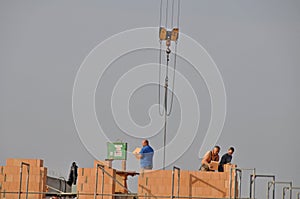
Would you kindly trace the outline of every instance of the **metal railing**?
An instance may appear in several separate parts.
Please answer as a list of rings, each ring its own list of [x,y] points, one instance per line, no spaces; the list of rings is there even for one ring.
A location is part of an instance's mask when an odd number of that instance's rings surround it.
[[[80,199],[80,196],[92,196],[95,194],[93,193],[78,193],[80,192],[74,193],[66,193],[48,192],[28,192],[28,195],[48,195],[60,197],[76,197],[79,199]],[[167,199],[171,197],[168,195],[154,195],[156,196],[150,195],[142,195],[134,194],[130,193],[132,194],[96,194],[99,195],[117,197],[125,197],[132,196],[140,198],[154,198],[158,199],[160,198]],[[186,195],[188,196],[180,196],[177,198],[188,199],[188,198],[195,199],[229,199],[227,198],[211,198],[199,196],[190,196]],[[16,192],[5,192],[7,194],[18,194],[18,191],[14,191]],[[251,199],[249,198],[238,198],[241,199]],[[4,192],[0,192],[0,193],[4,193]]]
[[[290,190],[290,199],[292,196],[292,190],[299,190],[300,188],[300,187],[294,187],[291,186],[287,187],[283,187],[283,199],[285,198],[285,192],[288,190]],[[297,196],[298,198],[299,199],[299,192]]]
[[[66,196],[73,196],[75,197],[79,194],[77,193],[65,193],[61,192],[63,193],[53,192],[44,192],[28,191],[28,193],[27,191],[28,195],[49,195],[61,197]],[[10,194],[19,194],[19,191],[1,191],[0,193],[4,193],[9,195]],[[92,192],[91,194],[93,194]],[[6,198],[8,198],[7,196]]]
[[[252,180],[256,180],[256,178],[272,178],[273,181],[275,181],[275,175],[268,175],[254,174],[256,175],[251,174],[250,177],[250,183]],[[273,184],[273,186],[272,199],[275,199],[275,184]],[[269,191],[271,187],[268,185],[267,188],[267,192],[266,196],[267,194],[267,199],[269,199]]]
[[[52,189],[52,190],[57,192],[58,193],[65,193],[59,189],[56,189],[56,188],[49,185],[46,186],[51,189]]]
[[[100,195],[106,196],[123,197],[134,196],[138,198],[152,198],[158,199],[162,198],[163,199],[167,199],[171,197],[168,195],[154,195],[156,196],[150,195],[139,195],[121,194],[97,194]],[[211,197],[195,196],[191,196],[188,195],[184,196],[180,196],[177,198],[188,199],[230,199],[228,198],[219,198]],[[80,195],[84,196],[93,195],[93,193],[78,193],[77,197],[80,199]],[[251,199],[249,198],[238,198],[241,199]]]
[[[256,170],[255,168],[253,169],[249,169],[247,170],[251,170],[253,171],[252,178],[250,174],[250,185],[249,194],[249,198],[255,198],[255,193],[256,195],[255,190],[255,179],[257,178],[253,177],[256,175]]]
[[[21,199],[22,188],[22,184],[23,170],[23,166],[26,166],[27,168],[26,186],[26,199],[28,199],[28,187],[29,183],[30,169],[30,164],[23,162],[21,162],[20,169],[20,181],[18,194],[18,198]]]
[[[61,176],[61,177],[58,178],[61,179],[64,183],[64,191],[62,192],[67,192],[67,182],[65,178]],[[59,187],[61,191],[62,190],[61,181],[59,181],[60,185]]]
[[[98,195],[102,195],[102,199],[103,199],[104,187],[104,174],[105,174],[113,180],[123,188],[129,193],[131,193],[129,189],[126,187],[120,182],[115,178],[108,173],[105,169],[104,165],[98,164],[97,163],[96,170],[96,179],[94,195],[94,199],[96,199]],[[98,185],[98,171],[99,167],[102,171],[102,182],[101,186],[102,184],[101,194],[99,194],[97,193]]]
[[[234,196],[233,194],[234,199],[238,198],[237,197],[236,195],[237,191],[237,186],[236,188],[237,181],[236,183],[238,173],[240,174],[240,178],[238,184],[239,182],[239,198],[241,197],[241,193],[242,185],[241,187],[242,175],[242,171],[252,171],[254,176],[256,173],[256,169],[254,168],[232,168],[231,166],[230,171],[229,188],[229,198],[231,199],[232,197],[232,174],[234,170]],[[249,198],[255,198],[255,181],[251,181],[250,179],[250,187]],[[254,194],[251,193],[253,192]]]
[[[292,187],[292,182],[288,182],[274,181],[269,181],[268,183],[268,187],[270,187],[270,185],[273,185],[275,190],[275,185],[278,184],[285,184],[289,185],[290,188]],[[285,197],[285,187],[283,187],[282,198],[284,199]],[[290,194],[290,199],[292,199],[292,189],[290,189]],[[268,190],[268,195],[269,193],[269,188]]]
[[[177,180],[177,198],[179,198],[180,182],[180,168],[175,166],[173,166],[172,175],[172,184],[171,199],[175,198],[174,197],[174,186],[175,174],[175,170],[177,170],[178,177]]]

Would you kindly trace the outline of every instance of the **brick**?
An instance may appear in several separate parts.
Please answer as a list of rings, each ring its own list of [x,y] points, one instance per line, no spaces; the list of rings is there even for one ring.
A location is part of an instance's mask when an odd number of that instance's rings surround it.
[[[212,189],[211,192],[211,196],[215,198],[224,198],[226,195],[226,191],[224,190],[220,190]]]
[[[180,186],[188,185],[192,185],[192,179],[189,175],[188,177],[181,177],[180,180]],[[177,181],[174,182],[176,182],[175,185],[177,185]]]
[[[43,167],[43,160],[39,159],[22,159],[10,158],[6,160],[6,165],[9,166],[20,166],[22,162],[24,162],[30,164],[30,166],[35,167]]]
[[[205,188],[201,188],[199,191],[199,195],[196,196],[201,197],[207,197],[211,198],[212,197],[211,194],[211,189]],[[194,196],[196,195],[191,194]]]
[[[172,178],[168,177],[169,178],[158,178],[157,180],[157,184],[163,183],[164,187],[166,185],[171,185],[172,183]]]
[[[189,178],[191,179],[185,179],[190,181],[185,184],[190,184],[190,186],[203,187],[205,187],[208,180],[206,179],[204,179],[200,177],[200,178],[196,176],[192,176],[192,177]],[[184,184],[184,182],[183,180],[181,184]]]
[[[15,175],[19,175],[20,173],[20,167],[12,166],[5,166],[4,169],[4,175],[10,174]]]
[[[208,180],[212,178],[212,176],[216,173],[212,172],[199,172],[199,177],[202,179]]]
[[[96,175],[95,176],[96,170],[95,168],[80,168],[79,172],[78,181],[78,186],[79,184],[78,191],[81,193],[94,193],[95,189]],[[104,193],[110,194],[114,193],[115,187],[115,182],[110,177],[105,174],[104,177]],[[97,192],[100,193],[102,192],[102,173],[101,169],[98,169],[98,188]],[[111,176],[115,176],[116,174],[115,170],[111,169],[106,169],[106,170]],[[111,195],[110,197],[105,196],[104,198],[111,199]],[[84,197],[89,198],[89,195]]]
[[[127,180],[125,176],[117,175],[116,176],[117,182],[118,180],[121,184],[122,183],[123,186],[126,186],[126,182]],[[115,192],[126,193],[126,190],[121,186],[117,183],[116,185]]]
[[[224,167],[224,172],[229,172],[230,174],[230,168],[235,168],[238,166],[234,164],[225,164]]]
[[[220,173],[216,172],[212,172],[210,178],[210,179],[215,180],[220,180]]]
[[[200,196],[202,192],[202,188],[196,187],[198,188],[195,188],[191,189],[191,194],[194,196]]]
[[[229,179],[229,173],[225,172],[219,172],[220,181],[221,180],[225,180]]]
[[[4,174],[4,166],[0,166],[0,176]]]
[[[225,180],[224,185],[224,187],[228,189],[230,184],[230,181],[229,180]],[[233,184],[232,185],[233,187]]]
[[[6,182],[6,190],[8,191],[12,191],[12,192],[20,190],[19,189],[19,183],[17,182]]]
[[[172,175],[172,171],[170,170],[155,170],[154,173],[154,175],[157,175],[157,177],[171,177]]]
[[[156,185],[157,181],[156,183],[156,178],[151,177],[153,178],[151,178],[147,177],[146,180],[145,185],[147,186]]]
[[[109,168],[107,162],[98,160],[94,160],[94,168],[98,167],[97,166],[97,164],[104,165],[105,169],[108,169]]]
[[[20,166],[5,166],[4,168],[4,172],[5,174],[20,175]],[[38,174],[42,174],[41,173],[40,167],[30,167],[30,174],[34,174],[34,175]],[[27,173],[27,168],[25,167],[23,167],[22,172],[24,176],[26,176],[28,172]]]
[[[6,193],[4,194],[2,194],[2,197],[6,199],[18,199],[18,194],[16,193]],[[7,191],[6,189],[5,191]],[[5,198],[4,196],[5,195]]]
[[[215,193],[222,192],[220,193],[224,193],[226,192],[225,190],[224,183],[222,181],[218,181],[214,182],[211,181],[210,183],[211,187],[211,190],[215,192]]]
[[[40,167],[40,170],[42,174],[47,176],[47,171],[48,171],[47,167]]]
[[[162,186],[158,185],[157,188],[158,186],[158,190],[160,194],[165,195],[171,195],[172,188],[171,185],[166,186]]]
[[[80,176],[84,176],[85,174],[85,168],[78,168],[78,179]]]

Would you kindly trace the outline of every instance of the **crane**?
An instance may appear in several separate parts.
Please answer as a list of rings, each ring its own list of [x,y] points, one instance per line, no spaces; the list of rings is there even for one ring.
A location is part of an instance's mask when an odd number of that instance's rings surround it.
[[[180,6],[180,0],[161,0],[160,5],[159,44],[160,45],[159,54],[159,77],[158,94],[159,110],[159,114],[164,117],[164,122],[163,145],[163,169],[165,169],[166,153],[167,127],[168,118],[171,114],[173,106],[174,95],[175,81],[175,76],[177,60],[177,48],[179,33],[179,28]],[[172,63],[173,71],[173,79],[171,89],[170,88],[171,94],[170,105],[168,107],[169,73],[170,58],[173,58],[173,65]],[[161,85],[162,67],[163,63],[167,67],[165,68],[164,81],[164,95],[162,99],[161,95]],[[163,61],[163,55],[167,58]],[[163,109],[161,108],[161,104],[163,104]],[[174,51],[172,55],[172,50]]]

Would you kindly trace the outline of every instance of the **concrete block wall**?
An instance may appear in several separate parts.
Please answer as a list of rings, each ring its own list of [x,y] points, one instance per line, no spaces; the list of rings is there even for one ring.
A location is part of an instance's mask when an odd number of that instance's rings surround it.
[[[116,178],[116,170],[108,167],[105,162],[98,161],[94,161],[94,168],[79,168],[78,171],[77,190],[80,199],[93,199],[94,197],[95,188],[96,182],[96,174],[97,164],[105,165],[105,169],[109,174],[115,178]],[[98,173],[97,193],[102,195],[102,183],[104,184],[103,194],[114,194],[116,185],[115,181],[111,178],[108,175],[104,174],[104,181],[103,183],[102,180],[103,174],[101,169],[99,167],[98,172]],[[103,199],[113,199],[113,196],[104,196]],[[98,196],[98,198],[103,198],[100,196]]]
[[[20,183],[20,168],[22,162],[30,164],[29,182],[28,187],[28,192],[45,192],[46,188],[47,168],[43,167],[43,160],[33,159],[6,159],[6,165],[0,167],[0,192],[1,190],[0,199],[13,199],[18,198],[18,194]],[[28,173],[27,171],[27,167],[23,165],[22,185],[21,192],[22,190],[21,199],[25,198],[26,194],[25,195],[26,189],[26,181]],[[42,194],[29,194],[28,197],[30,199],[41,199],[45,196]],[[15,193],[8,193],[13,192]]]
[[[180,183],[179,196],[196,196],[206,198],[222,198],[229,197],[230,168],[226,168],[225,172],[211,172],[189,171],[185,170],[180,172]],[[150,171],[142,172],[139,177],[138,182],[138,196],[148,196],[146,197],[139,197],[142,199],[148,199],[148,197],[155,199],[161,196],[167,197],[171,196],[172,186],[172,170],[158,170],[154,171]],[[178,185],[177,171],[175,171],[174,186],[174,195],[177,196],[177,183]],[[232,176],[232,184],[234,181],[235,176]],[[231,167],[235,167],[235,165],[231,165]],[[234,192],[232,188],[232,196]]]

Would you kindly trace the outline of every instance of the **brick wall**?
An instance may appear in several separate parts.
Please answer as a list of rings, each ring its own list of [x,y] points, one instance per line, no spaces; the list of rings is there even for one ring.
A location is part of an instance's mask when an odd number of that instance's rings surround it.
[[[1,193],[0,195],[0,199],[13,199],[18,198],[18,194],[20,183],[20,167],[22,162],[30,164],[30,171],[28,189],[29,192],[45,192],[46,188],[47,168],[43,167],[43,160],[33,159],[6,159],[6,166],[0,166],[0,189]],[[22,190],[21,199],[25,198],[26,186],[26,179],[28,174],[27,171],[27,167],[23,165],[23,169],[22,171],[23,175],[22,180],[22,187],[21,192]],[[45,196],[42,194],[29,194],[28,197],[30,199],[41,199]],[[14,193],[8,193],[10,192],[16,192]]]
[[[79,168],[78,171],[77,192],[78,191],[80,199],[93,199],[94,197],[95,188],[96,182],[96,172],[97,164],[100,164],[105,165],[105,169],[109,174],[115,178],[116,178],[116,170],[108,167],[104,162],[99,161],[95,161],[94,164],[94,168]],[[114,180],[111,178],[107,176],[109,175],[104,174],[104,186],[103,193],[106,194],[114,194],[115,192],[115,188],[116,184]],[[102,171],[99,167],[98,172],[97,194],[102,194],[102,178],[103,176]],[[111,199],[114,197],[110,196],[104,196],[103,199]],[[100,196],[98,196],[98,198],[103,198]]]
[[[211,172],[189,171],[181,171],[180,176],[180,183],[179,196],[195,196],[207,198],[222,198],[229,197],[230,168],[226,167],[224,172]],[[148,197],[140,197],[140,199],[147,199],[150,195],[150,199],[156,199],[160,196],[169,197],[171,196],[172,186],[172,170],[157,170],[155,171],[147,171],[140,174],[138,181],[138,195]],[[174,195],[177,196],[177,184],[178,180],[177,175],[177,171],[175,171],[174,186]],[[232,196],[234,192],[232,184]],[[233,184],[234,175],[232,178],[232,182]]]

